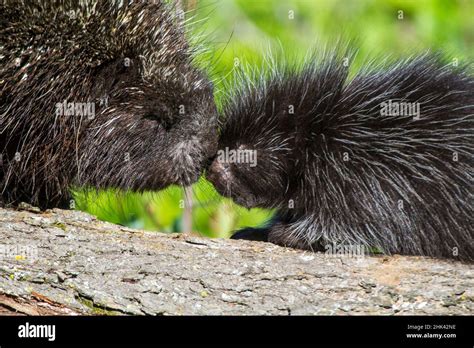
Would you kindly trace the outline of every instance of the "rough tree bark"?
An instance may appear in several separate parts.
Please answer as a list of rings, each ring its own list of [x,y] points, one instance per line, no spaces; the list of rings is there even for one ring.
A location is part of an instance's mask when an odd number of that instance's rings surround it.
[[[214,240],[176,234],[171,235],[135,230],[99,221],[90,215],[76,211],[56,210],[41,212],[30,209],[20,211],[0,208],[0,314],[127,314],[136,315],[226,314],[457,314],[466,315],[474,313],[474,273],[471,265],[419,257],[386,256],[353,258],[339,257],[288,249],[266,243],[226,240]]]

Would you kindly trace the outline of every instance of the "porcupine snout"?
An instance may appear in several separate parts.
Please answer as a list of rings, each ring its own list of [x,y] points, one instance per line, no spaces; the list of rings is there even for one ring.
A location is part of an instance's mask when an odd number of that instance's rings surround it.
[[[230,163],[224,161],[220,161],[218,158],[214,158],[211,164],[208,169],[207,174],[207,179],[213,183],[217,188],[219,192],[225,192],[228,188],[227,183],[231,181],[232,177],[231,174]]]

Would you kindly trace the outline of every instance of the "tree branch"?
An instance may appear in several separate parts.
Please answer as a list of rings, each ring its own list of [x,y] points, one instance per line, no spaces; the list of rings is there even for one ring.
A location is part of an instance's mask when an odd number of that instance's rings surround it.
[[[0,314],[205,314],[466,314],[472,314],[474,310],[474,273],[471,266],[459,263],[419,257],[337,257],[283,248],[267,243],[227,240],[212,240],[186,235],[139,231],[99,221],[87,214],[76,211],[55,210],[43,212],[0,209],[0,234],[2,238],[0,253]]]

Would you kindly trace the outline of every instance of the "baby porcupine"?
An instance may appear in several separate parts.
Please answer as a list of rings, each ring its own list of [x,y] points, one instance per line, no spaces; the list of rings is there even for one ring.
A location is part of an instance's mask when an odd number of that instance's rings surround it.
[[[248,228],[234,234],[233,238],[269,241],[280,245],[324,251],[330,245],[345,245],[360,246],[369,251],[379,250],[391,254],[423,255],[468,260],[474,260],[472,191],[474,115],[474,81],[465,68],[444,64],[438,54],[428,54],[387,65],[364,68],[352,78],[348,78],[348,68],[343,54],[335,50],[325,54],[321,60],[307,62],[300,69],[279,64],[270,68],[270,76],[253,78],[245,77],[225,108],[218,153],[207,176],[220,193],[247,207],[277,208],[276,216],[269,226],[257,229]]]
[[[122,2],[114,1],[11,1],[5,0],[0,2],[0,139],[1,162],[0,179],[1,201],[5,204],[14,204],[23,201],[45,208],[68,205],[68,188],[72,185],[83,185],[98,188],[109,187],[136,190],[158,190],[172,184],[189,184],[196,181],[211,156],[215,154],[217,142],[217,120],[211,81],[194,65],[195,49],[189,46],[178,10],[163,1]]]

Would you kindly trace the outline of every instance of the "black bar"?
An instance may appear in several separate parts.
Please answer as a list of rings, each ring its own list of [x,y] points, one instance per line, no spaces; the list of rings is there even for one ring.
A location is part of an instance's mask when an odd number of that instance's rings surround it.
[[[302,317],[167,317],[98,317],[35,317],[13,316],[0,318],[0,348],[15,346],[53,346],[69,344],[128,345],[135,347],[145,344],[203,344],[208,345],[247,344],[251,343],[256,345],[273,344],[295,345],[310,344],[364,346],[407,345],[432,347],[436,346],[463,347],[473,347],[474,337],[474,321],[472,316],[441,317],[437,316],[406,316],[390,317],[374,316],[328,317],[324,316]],[[19,326],[27,324],[31,325],[55,325],[55,340],[49,342],[47,338],[19,338]],[[408,338],[407,334],[431,335],[430,337]],[[450,335],[451,337],[434,338],[433,334]]]

